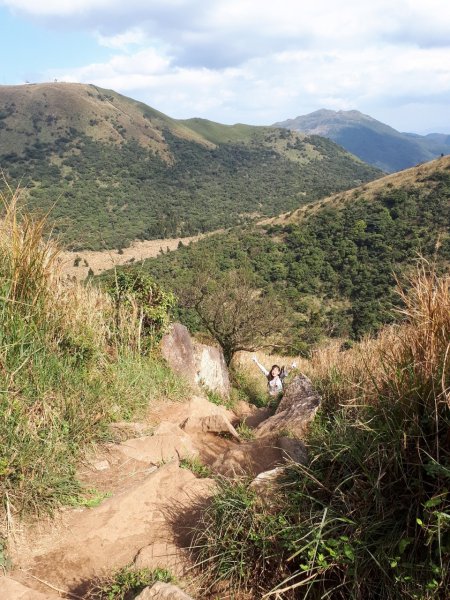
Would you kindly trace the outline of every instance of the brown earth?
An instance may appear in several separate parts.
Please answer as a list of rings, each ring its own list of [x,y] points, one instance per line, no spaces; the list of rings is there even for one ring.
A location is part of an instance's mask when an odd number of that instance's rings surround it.
[[[152,406],[143,423],[116,423],[110,427],[117,442],[100,445],[79,468],[78,477],[87,490],[94,490],[97,500],[91,508],[84,506],[62,509],[52,518],[42,519],[33,524],[22,523],[12,534],[9,547],[13,568],[7,577],[0,577],[0,598],[7,600],[53,600],[58,597],[84,599],[93,582],[127,565],[152,569],[159,567],[168,569],[182,582],[182,586],[193,598],[208,598],[201,591],[201,583],[188,550],[191,533],[204,507],[214,492],[216,484],[214,478],[198,478],[181,459],[198,459],[214,473],[233,477],[245,474],[252,477],[281,465],[284,460],[282,447],[277,437],[244,441],[232,435],[239,421],[245,420],[248,427],[256,427],[270,418],[270,412],[239,402],[235,413],[211,403],[204,396],[195,396],[184,402],[167,402]]]
[[[119,250],[91,251],[83,251],[75,252],[67,251],[61,253],[61,264],[62,272],[70,277],[74,277],[78,280],[85,280],[91,268],[95,276],[105,271],[121,265],[129,264],[158,256],[162,252],[172,251],[177,249],[180,242],[187,245],[198,240],[210,234],[181,238],[171,238],[156,240],[136,241],[130,246],[123,249],[119,254]],[[79,262],[78,266],[75,266],[75,261]]]
[[[219,415],[229,423],[238,419],[233,413],[210,403],[203,397],[194,397],[187,402],[159,404],[149,412],[145,423],[114,426],[114,433],[123,438],[127,433],[133,437],[99,447],[79,471],[79,478],[88,489],[95,489],[98,496],[109,495],[97,506],[92,508],[80,507],[63,509],[53,518],[44,519],[33,525],[23,525],[12,537],[10,548],[14,568],[8,576],[12,579],[0,578],[0,598],[5,590],[16,589],[8,600],[24,599],[29,600],[59,597],[74,598],[83,598],[92,581],[133,562],[138,567],[167,568],[183,580],[184,587],[197,598],[199,594],[190,559],[186,551],[189,541],[189,532],[196,523],[201,508],[214,491],[215,480],[198,478],[190,470],[180,467],[180,458],[198,456],[203,463],[212,466],[214,472],[229,472],[227,457],[232,456],[237,471],[247,471],[255,475],[281,461],[281,452],[273,448],[252,448],[252,443],[241,444],[230,437],[203,431],[202,420]],[[189,433],[182,428],[186,422],[190,422]],[[247,415],[255,411],[247,407]],[[220,456],[225,459],[221,465]]]

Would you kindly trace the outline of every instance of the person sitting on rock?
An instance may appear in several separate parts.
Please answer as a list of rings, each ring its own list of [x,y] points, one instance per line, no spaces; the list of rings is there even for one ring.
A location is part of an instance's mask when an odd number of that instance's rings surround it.
[[[268,391],[269,395],[273,396],[277,396],[283,392],[283,384],[284,380],[288,374],[288,370],[284,366],[280,368],[277,364],[273,365],[269,372],[257,359],[254,355],[252,359],[259,368],[267,378],[268,384]],[[292,368],[296,368],[296,364],[294,361],[292,364]]]

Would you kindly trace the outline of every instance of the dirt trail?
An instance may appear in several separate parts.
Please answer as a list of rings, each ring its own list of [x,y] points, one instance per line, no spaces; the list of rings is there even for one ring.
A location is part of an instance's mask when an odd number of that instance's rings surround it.
[[[224,230],[216,230],[203,234],[181,238],[171,238],[141,241],[137,240],[132,243],[129,247],[124,248],[119,251],[115,249],[100,251],[92,251],[88,250],[78,251],[66,251],[61,254],[61,267],[63,274],[81,280],[86,279],[91,269],[93,274],[97,275],[107,270],[123,265],[141,261],[158,256],[162,252],[173,251],[177,249],[180,243],[187,245],[214,234],[222,232]]]
[[[230,473],[244,470],[254,475],[271,468],[282,460],[280,451],[259,441],[241,443],[230,436],[222,436],[208,431],[223,419],[237,421],[236,415],[199,397],[194,397],[188,402],[162,404],[152,410],[145,423],[115,425],[115,431],[122,441],[102,446],[80,470],[79,477],[86,486],[111,495],[95,508],[74,508],[60,511],[57,516],[17,532],[11,547],[14,570],[9,575],[13,582],[0,579],[0,596],[3,600],[2,591],[21,584],[25,586],[23,594],[18,588],[8,600],[40,600],[61,597],[83,597],[92,580],[131,563],[141,567],[170,569],[197,598],[190,559],[185,549],[189,542],[189,531],[198,519],[199,512],[214,491],[215,480],[198,478],[189,470],[180,468],[179,459],[197,456],[215,472]],[[247,407],[245,413],[252,413],[255,424],[267,415]],[[58,594],[55,589],[62,590],[68,594]]]

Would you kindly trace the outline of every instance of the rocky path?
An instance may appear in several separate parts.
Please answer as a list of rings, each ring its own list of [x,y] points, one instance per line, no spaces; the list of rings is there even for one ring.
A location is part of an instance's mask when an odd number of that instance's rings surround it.
[[[275,437],[265,435],[246,442],[241,441],[233,425],[244,419],[259,430],[266,431],[271,418],[266,411],[241,403],[236,414],[213,404],[197,395],[187,402],[161,405],[150,413],[146,423],[118,424],[114,426],[116,436],[122,440],[100,448],[78,474],[87,488],[94,488],[98,494],[109,495],[97,506],[92,508],[80,507],[63,510],[55,517],[16,532],[11,548],[14,570],[6,577],[0,578],[0,600],[53,600],[57,598],[84,598],[91,581],[131,563],[138,567],[167,568],[176,575],[194,598],[199,597],[191,562],[186,551],[189,541],[189,532],[195,524],[202,508],[214,492],[215,484],[213,478],[199,478],[188,469],[180,467],[180,459],[197,457],[214,472],[231,476],[245,472],[254,476],[283,462],[283,450]]]

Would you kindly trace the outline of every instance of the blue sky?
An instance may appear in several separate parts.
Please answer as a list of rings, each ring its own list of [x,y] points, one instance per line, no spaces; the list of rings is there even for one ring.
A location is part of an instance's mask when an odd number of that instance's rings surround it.
[[[446,0],[307,0],[127,0],[0,0],[0,43],[1,55],[0,84],[61,80],[95,83],[139,99],[175,118],[202,117],[226,123],[268,124],[323,108],[339,110],[358,109],[403,131],[426,132],[450,132],[450,2]]]

